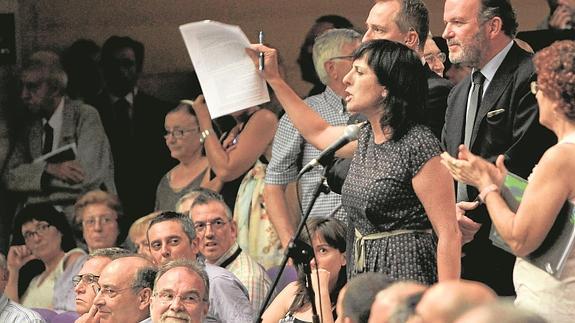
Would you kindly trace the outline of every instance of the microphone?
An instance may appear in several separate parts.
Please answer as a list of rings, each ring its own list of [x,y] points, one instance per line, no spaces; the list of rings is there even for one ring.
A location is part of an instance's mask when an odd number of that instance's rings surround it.
[[[315,167],[319,165],[326,166],[328,162],[332,160],[334,156],[336,151],[350,142],[358,139],[360,128],[368,122],[366,121],[360,123],[348,125],[345,129],[343,135],[334,142],[320,153],[319,156],[313,159],[302,168],[298,175],[298,178],[309,171]]]

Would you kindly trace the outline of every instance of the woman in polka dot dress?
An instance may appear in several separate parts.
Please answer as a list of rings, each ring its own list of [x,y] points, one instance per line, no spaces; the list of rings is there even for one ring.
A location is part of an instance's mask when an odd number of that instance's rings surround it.
[[[431,285],[438,280],[458,279],[460,274],[460,236],[455,213],[454,186],[449,174],[440,163],[441,148],[438,140],[428,128],[421,125],[420,119],[427,99],[427,85],[423,65],[415,52],[401,44],[385,40],[373,40],[362,44],[354,53],[352,70],[343,77],[347,95],[345,99],[349,113],[362,113],[369,122],[361,129],[358,141],[347,145],[338,151],[337,155],[343,157],[353,157],[350,169],[342,190],[342,203],[349,217],[347,233],[348,247],[348,269],[351,276],[368,271],[384,272],[393,280],[412,280]],[[253,45],[250,53],[255,63],[258,51],[264,53],[265,70],[261,73],[274,90],[280,102],[296,127],[308,142],[320,149],[324,149],[342,135],[345,128],[331,126],[305,104],[278,74],[276,61],[277,55],[276,50],[260,45]]]

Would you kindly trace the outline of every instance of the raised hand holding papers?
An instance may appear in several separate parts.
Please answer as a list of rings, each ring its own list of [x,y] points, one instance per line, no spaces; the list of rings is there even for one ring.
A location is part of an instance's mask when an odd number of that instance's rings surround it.
[[[260,77],[252,61],[245,51],[250,44],[248,39],[238,26],[229,25],[207,20],[183,25],[179,27],[199,80],[211,117],[214,118],[261,104],[269,101],[269,95],[264,78]]]

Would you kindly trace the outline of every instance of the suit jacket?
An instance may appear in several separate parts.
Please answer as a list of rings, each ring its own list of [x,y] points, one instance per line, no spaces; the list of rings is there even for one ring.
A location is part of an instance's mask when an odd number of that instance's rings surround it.
[[[116,186],[126,214],[132,219],[145,215],[153,211],[154,205],[156,188],[162,176],[177,163],[171,157],[163,136],[165,115],[174,106],[140,91],[134,96],[133,107],[133,112],[130,125],[120,124],[109,93],[103,92],[91,102],[100,113],[105,131],[110,141],[114,159]]]
[[[25,193],[27,203],[36,203],[45,202],[66,205],[73,204],[78,197],[89,190],[104,188],[110,192],[115,193],[113,164],[110,146],[97,111],[92,107],[80,101],[75,101],[65,98],[63,110],[63,120],[60,139],[57,145],[58,148],[75,142],[77,146],[77,159],[80,163],[85,173],[85,181],[79,184],[69,184],[51,176],[45,173],[46,161],[33,162],[42,155],[42,145],[43,127],[41,119],[31,120],[24,131],[24,136],[16,141],[14,151],[8,160],[8,168],[4,179],[9,190]]]
[[[484,95],[477,113],[470,143],[470,149],[473,153],[494,162],[498,155],[505,154],[506,165],[510,171],[525,178],[531,173],[533,167],[541,157],[544,151],[552,145],[556,140],[551,132],[540,124],[538,120],[539,116],[537,103],[534,95],[530,93],[530,82],[535,80],[535,73],[530,54],[514,44],[498,69]],[[463,143],[464,135],[467,101],[471,83],[471,75],[459,83],[449,95],[445,126],[442,135],[442,141],[446,150],[453,156],[457,156],[458,146]],[[474,199],[479,192],[470,186],[468,186],[469,199]],[[488,117],[489,111],[497,111],[495,115]]]
[[[452,88],[452,84],[447,80],[442,78],[430,69],[427,63],[424,67],[428,86],[428,100],[426,108],[423,111],[423,123],[431,129],[438,139],[441,138],[442,129],[444,124],[445,116],[447,105],[447,98]],[[341,190],[349,169],[351,162],[351,158],[347,159],[335,158],[328,171],[326,176],[330,189],[336,193],[341,194]],[[362,116],[355,115],[350,117],[348,124],[359,122],[365,120]]]
[[[514,43],[487,88],[477,112],[469,148],[473,153],[494,162],[498,155],[504,154],[507,168],[512,172],[526,178],[545,150],[553,144],[556,140],[550,131],[541,126],[538,120],[539,115],[537,103],[534,95],[530,93],[530,82],[536,79],[530,55]],[[484,282],[501,295],[513,295],[512,272],[515,257],[492,245],[489,236],[491,221],[484,205],[466,214],[472,219],[483,224],[473,240],[464,246],[463,277]],[[449,96],[445,124],[442,136],[443,147],[453,156],[457,156],[458,146],[463,143],[468,95],[471,87],[471,75],[454,87]],[[469,200],[475,199],[478,193],[474,187],[467,186]],[[489,111],[497,111],[492,116],[488,116]]]
[[[453,86],[448,80],[441,77],[431,70],[426,63],[425,68],[428,86],[428,100],[426,109],[424,111],[424,123],[429,126],[438,139],[440,139],[445,120],[445,116],[447,105],[447,98]]]

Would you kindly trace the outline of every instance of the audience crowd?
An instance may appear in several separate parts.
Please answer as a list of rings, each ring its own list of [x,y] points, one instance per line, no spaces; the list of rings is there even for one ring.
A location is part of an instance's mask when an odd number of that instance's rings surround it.
[[[514,38],[519,27],[510,0],[445,0],[442,37],[433,37],[429,29],[429,12],[423,0],[375,0],[362,33],[342,16],[328,15],[318,18],[306,36],[298,61],[304,80],[315,85],[309,97],[301,99],[285,80],[277,49],[258,43],[245,49],[257,69],[263,58],[265,69],[258,71],[269,87],[273,104],[250,107],[213,120],[203,95],[171,104],[146,93],[137,84],[143,69],[144,45],[130,37],[112,36],[100,47],[91,40],[79,39],[60,55],[49,50],[31,54],[19,71],[20,123],[0,164],[3,196],[15,197],[2,208],[10,211],[11,233],[0,238],[10,246],[0,252],[0,322],[156,323],[165,322],[363,323],[406,322],[480,323],[487,322],[575,322],[575,248],[561,239],[561,231],[572,230],[575,193],[575,40],[558,41],[534,54],[528,43]],[[573,29],[575,3],[571,0],[548,1],[551,12],[545,26],[556,29]],[[329,153],[333,158],[300,177],[299,172],[337,139],[355,133],[357,139]],[[509,181],[514,174],[526,180],[523,197],[511,203]],[[311,196],[326,174],[332,190],[313,200]],[[538,262],[552,248],[564,248],[562,258]],[[298,239],[292,238],[305,212],[310,214]],[[281,269],[284,251],[292,259]],[[273,105],[281,105],[286,114],[278,113]]]

